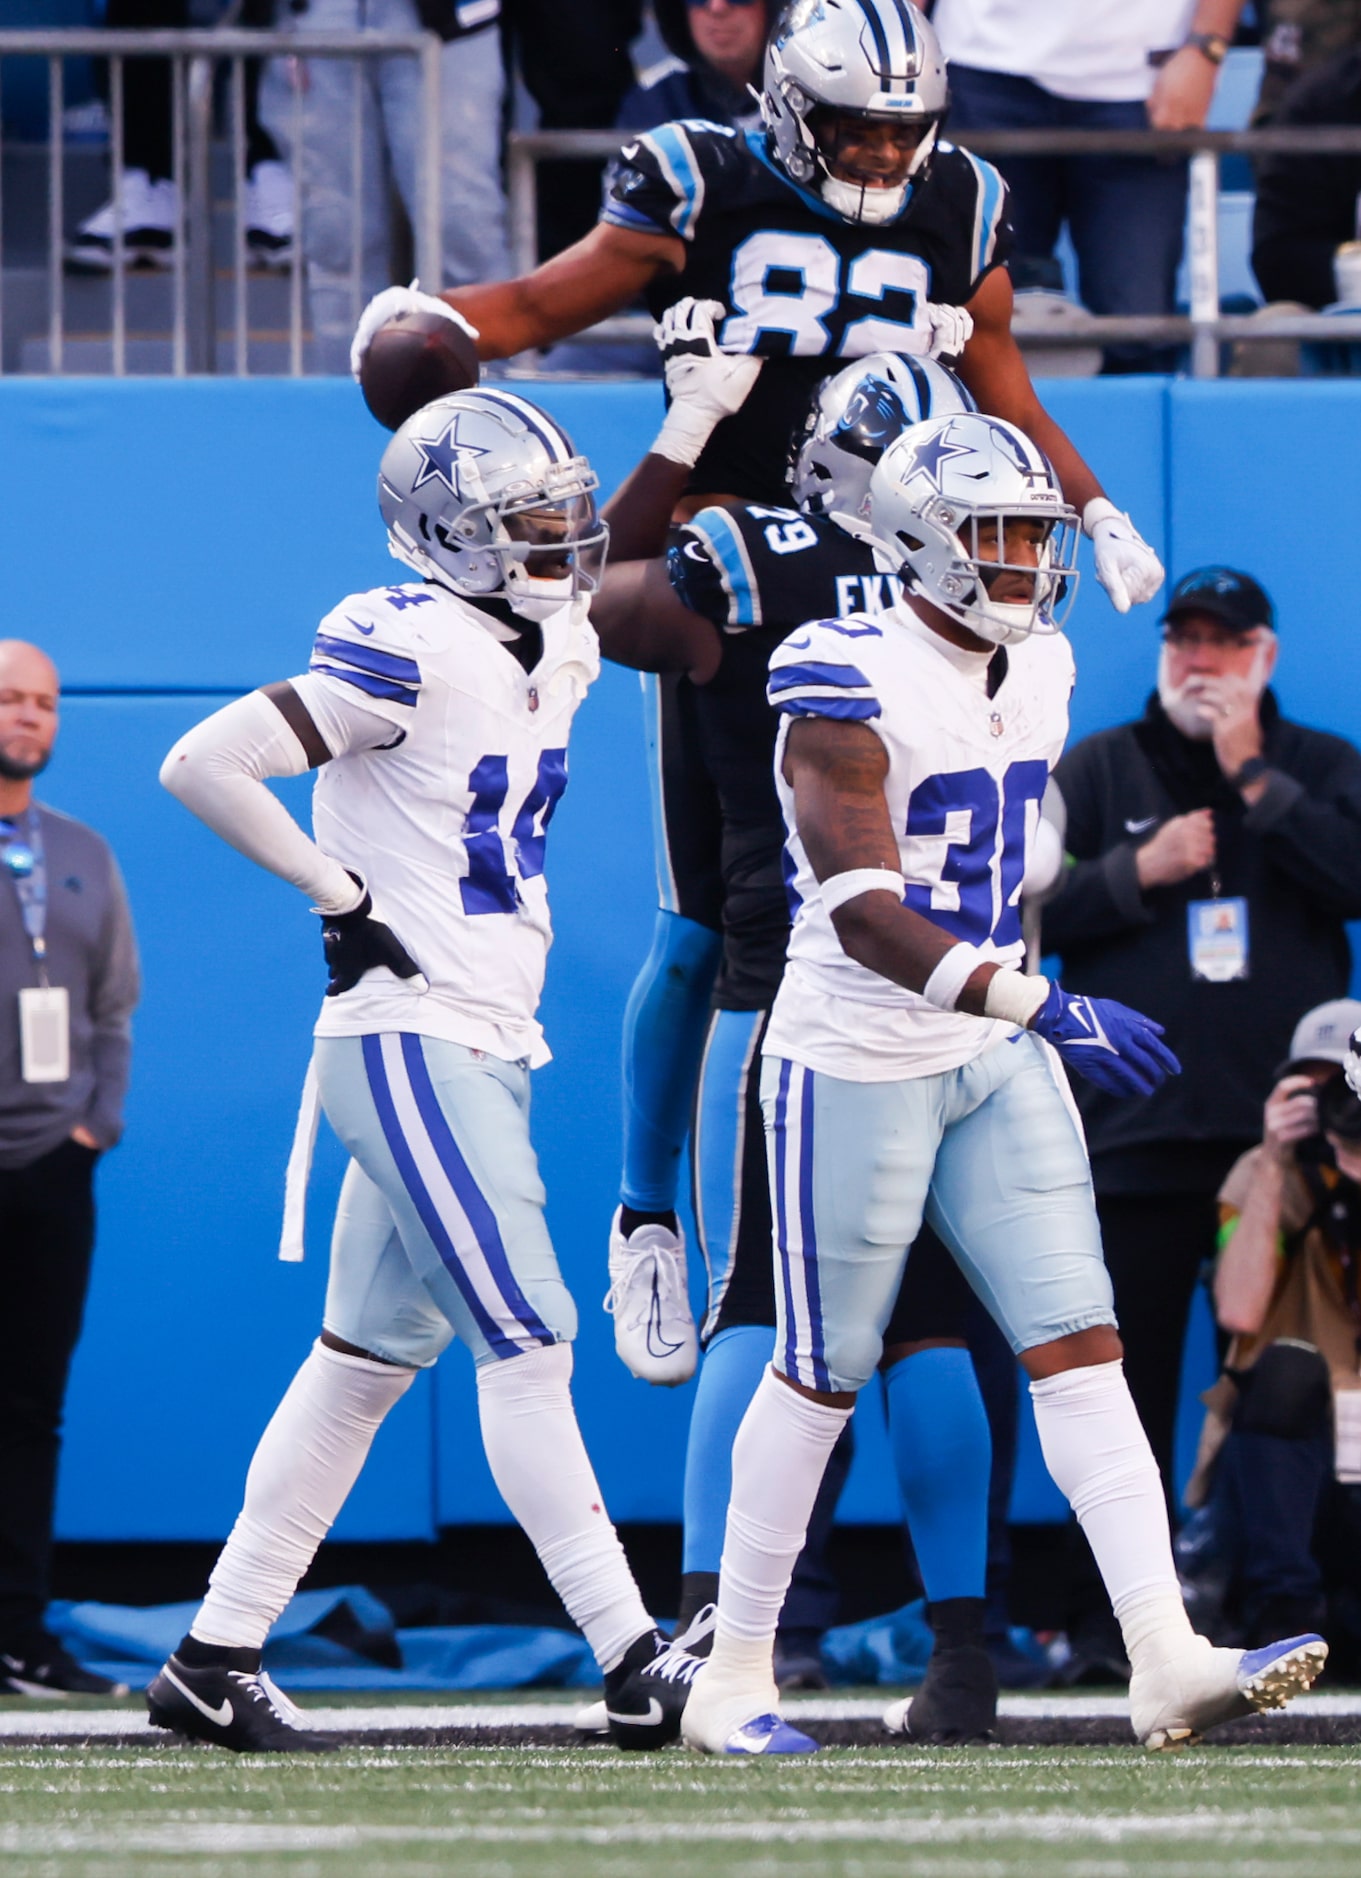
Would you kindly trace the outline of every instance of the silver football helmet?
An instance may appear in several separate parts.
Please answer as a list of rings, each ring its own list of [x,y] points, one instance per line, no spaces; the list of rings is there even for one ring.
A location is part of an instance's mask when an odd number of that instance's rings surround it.
[[[937,361],[882,352],[861,357],[819,384],[801,431],[795,434],[789,483],[796,504],[805,514],[827,516],[852,533],[862,533],[867,521],[870,472],[886,448],[904,430],[931,417],[976,410],[975,402],[962,381]]]
[[[1080,526],[1076,511],[1065,502],[1054,471],[1042,451],[1015,425],[982,413],[971,412],[927,421],[905,431],[889,446],[870,475],[868,537],[889,568],[898,573],[907,595],[917,594],[983,639],[1005,646],[1035,632],[1055,632],[1071,606],[1077,584],[1076,550]]]
[[[909,0],[791,0],[775,22],[766,50],[761,108],[772,157],[796,184],[814,191],[834,212],[848,221],[875,224],[890,221],[902,211],[914,180],[924,175],[949,98],[945,63],[932,26]],[[909,126],[921,133],[899,182],[885,187],[833,175],[838,121],[852,116]]]
[[[503,597],[518,616],[540,621],[580,593],[597,589],[608,543],[608,525],[597,516],[593,496],[599,479],[555,420],[524,398],[499,389],[475,388],[450,394],[426,405],[403,424],[384,451],[378,478],[379,506],[389,532],[389,550],[396,559],[470,600]]]

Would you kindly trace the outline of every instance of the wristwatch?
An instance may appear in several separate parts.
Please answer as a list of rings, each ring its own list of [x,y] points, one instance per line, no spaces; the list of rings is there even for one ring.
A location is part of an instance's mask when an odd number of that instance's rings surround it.
[[[1221,66],[1229,49],[1229,42],[1222,34],[1212,33],[1190,32],[1182,44],[1187,47],[1193,47],[1215,66]]]
[[[1233,788],[1241,790],[1256,781],[1269,770],[1270,766],[1265,757],[1258,755],[1249,758],[1227,779]]]

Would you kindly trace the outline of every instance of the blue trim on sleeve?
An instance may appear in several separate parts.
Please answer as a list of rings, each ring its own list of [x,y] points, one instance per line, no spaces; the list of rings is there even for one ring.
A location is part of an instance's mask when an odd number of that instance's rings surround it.
[[[745,544],[739,531],[726,511],[720,508],[707,508],[685,525],[688,531],[707,545],[718,562],[730,597],[729,622],[732,626],[753,626],[761,624],[761,612],[753,589]]]
[[[418,695],[415,689],[374,675],[340,668],[313,659],[309,667],[311,672],[345,682],[369,696],[391,702],[400,703],[414,708]]]
[[[678,186],[683,194],[670,219],[676,233],[685,239],[691,238],[704,192],[704,182],[693,159],[693,151],[687,139],[677,125],[665,124],[646,134],[640,141],[650,143],[664,167],[664,174]]]
[[[771,694],[810,685],[822,686],[827,685],[847,688],[870,689],[870,680],[854,665],[817,662],[806,662],[794,665],[779,665],[772,668],[768,689]]]
[[[340,639],[318,632],[313,646],[316,654],[339,659],[364,671],[414,685],[420,685],[420,669],[415,660],[346,639]]]
[[[782,698],[770,700],[782,714],[792,717],[822,716],[831,719],[866,721],[882,715],[878,699],[870,698],[831,697]]]

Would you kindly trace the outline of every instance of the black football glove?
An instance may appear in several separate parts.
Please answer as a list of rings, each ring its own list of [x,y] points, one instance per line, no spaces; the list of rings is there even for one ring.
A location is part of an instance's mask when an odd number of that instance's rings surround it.
[[[366,892],[357,907],[344,914],[322,914],[322,937],[324,956],[330,974],[325,996],[334,997],[351,990],[369,970],[385,966],[403,980],[418,975],[420,969],[386,924],[372,917],[372,897]]]

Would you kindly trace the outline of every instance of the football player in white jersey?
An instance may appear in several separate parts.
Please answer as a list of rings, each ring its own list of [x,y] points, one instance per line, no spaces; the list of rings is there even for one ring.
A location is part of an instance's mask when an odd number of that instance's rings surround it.
[[[422,578],[347,598],[320,624],[308,672],[233,702],[182,737],[163,765],[164,784],[224,839],[304,892],[321,916],[329,975],[308,1080],[350,1157],[337,1215],[323,1329],[256,1449],[240,1514],[191,1629],[147,1691],[152,1722],[237,1750],[286,1752],[327,1747],[260,1671],[262,1645],[344,1502],[384,1416],[456,1335],[474,1354],[483,1440],[492,1475],[602,1667],[611,1735],[621,1747],[654,1747],[674,1738],[695,1659],[667,1645],[642,1604],[580,1438],[569,1389],[576,1315],[543,1220],[544,1193],[528,1131],[530,1071],[549,1057],[536,1016],[550,934],[543,860],[548,823],[565,786],[569,727],[600,663],[586,608],[603,564],[607,531],[594,512],[595,475],[553,419],[509,392],[481,389],[447,396],[415,414],[382,456],[378,494],[392,553]],[[317,768],[311,840],[267,789],[265,779]]]
[[[690,1745],[713,1753],[806,1752],[815,1745],[778,1717],[770,1639],[828,1453],[879,1358],[882,1331],[922,1217],[941,1234],[1028,1371],[1045,1462],[1082,1523],[1120,1621],[1133,1670],[1130,1693],[1133,1732],[1150,1747],[1174,1746],[1233,1716],[1281,1703],[1318,1674],[1327,1646],[1313,1635],[1255,1651],[1217,1650],[1190,1629],[1177,1584],[1160,1477],[1125,1383],[1083,1140],[1059,1059],[1115,1093],[1146,1094],[1178,1067],[1150,1019],[1110,1000],[1073,997],[1042,977],[1023,976],[1019,894],[1047,776],[1063,745],[1074,667],[1055,615],[1074,589],[1076,520],[1045,457],[1017,427],[970,412],[915,425],[889,447],[870,477],[869,532],[906,596],[885,614],[815,622],[789,636],[771,658],[770,697],[782,714],[775,769],[789,829],[788,872],[797,905],[787,967],[765,1040],[762,1087],[775,1225],[779,1319],[775,1356],[736,1438],[713,1649],[681,1724]],[[884,1719],[901,1733],[908,1705],[898,1703]]]

